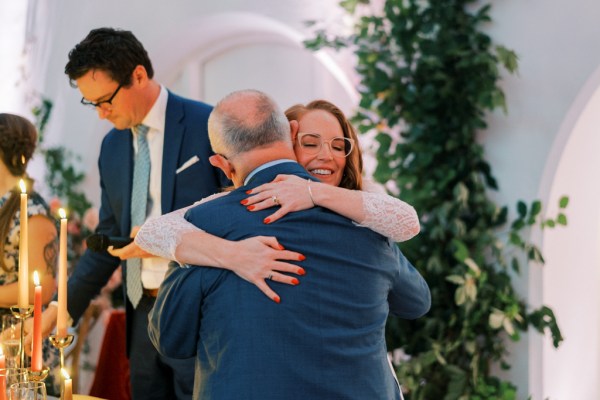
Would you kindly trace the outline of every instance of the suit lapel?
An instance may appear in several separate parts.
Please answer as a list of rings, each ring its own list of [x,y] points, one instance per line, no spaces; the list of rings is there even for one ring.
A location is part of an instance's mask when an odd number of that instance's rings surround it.
[[[128,234],[131,228],[131,195],[133,175],[134,154],[133,149],[133,135],[130,129],[118,134],[124,135],[124,140],[119,142],[123,144],[120,146],[116,146],[113,148],[115,160],[124,160],[123,164],[119,163],[115,163],[116,168],[111,176],[121,180],[122,196],[123,201],[122,206],[122,214],[120,219],[121,223],[121,231]]]
[[[175,181],[177,165],[181,146],[185,130],[183,122],[184,115],[182,103],[174,95],[169,92],[166,112],[163,153],[162,172],[161,201],[161,209],[163,214],[172,211],[174,195],[175,195]]]

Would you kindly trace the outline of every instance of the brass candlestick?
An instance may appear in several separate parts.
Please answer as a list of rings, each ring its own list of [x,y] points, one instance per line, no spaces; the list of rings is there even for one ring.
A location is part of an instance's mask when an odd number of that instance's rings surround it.
[[[42,366],[42,369],[39,371],[32,371],[30,368],[28,371],[28,376],[30,381],[41,381],[45,380],[49,373],[49,367],[45,366]]]
[[[20,347],[19,349],[21,368],[25,368],[25,362],[24,339],[24,330],[25,320],[31,315],[33,311],[33,307],[30,305],[24,308],[22,308],[17,305],[10,307],[11,312],[15,317],[21,321],[20,326]]]
[[[61,383],[60,388],[61,394],[60,399],[64,400],[64,377],[62,373],[65,369],[64,354],[64,349],[72,343],[74,339],[74,335],[67,335],[63,337],[59,337],[56,335],[49,335],[49,341],[54,347],[59,349],[60,358],[61,378]]]
[[[59,349],[60,357],[60,365],[61,369],[65,368],[64,355],[64,348],[68,347],[72,343],[74,339],[74,335],[67,334],[67,335],[63,337],[59,337],[56,335],[50,335],[49,338],[51,344],[55,347]]]

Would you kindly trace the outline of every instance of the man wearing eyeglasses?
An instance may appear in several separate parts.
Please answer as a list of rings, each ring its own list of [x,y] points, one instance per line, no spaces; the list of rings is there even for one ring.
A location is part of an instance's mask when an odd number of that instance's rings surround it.
[[[176,96],[154,80],[152,64],[144,47],[131,32],[106,28],[91,30],[86,38],[71,50],[65,72],[69,77],[71,85],[79,89],[82,95],[81,103],[96,110],[99,118],[109,120],[115,126],[103,140],[99,158],[101,193],[100,221],[96,232],[110,236],[130,236],[133,227],[141,224],[146,217],[156,216],[178,209],[216,192],[228,183],[225,177],[207,162],[212,153],[207,135],[207,119],[212,109],[209,105]],[[157,291],[167,269],[168,261],[157,257],[131,260],[123,264],[123,285],[126,301],[127,327],[127,349],[129,357],[132,395],[134,399],[191,399],[193,384],[194,360],[175,360],[160,356],[149,341],[147,330],[148,314],[154,303]],[[101,290],[121,261],[107,252],[92,252],[88,249],[80,260],[68,282],[68,311],[74,322],[79,319],[91,301]],[[56,307],[49,307],[44,316],[44,321],[56,321]]]

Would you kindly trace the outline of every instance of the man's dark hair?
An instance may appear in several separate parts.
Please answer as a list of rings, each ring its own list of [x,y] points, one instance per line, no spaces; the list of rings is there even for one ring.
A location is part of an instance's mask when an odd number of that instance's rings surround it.
[[[97,69],[105,72],[115,81],[125,87],[130,85],[134,69],[139,65],[144,66],[150,80],[154,73],[150,59],[144,47],[130,31],[107,28],[99,28],[90,31],[88,35],[69,52],[69,60],[65,67],[65,72],[69,78],[71,86],[76,87],[75,81],[91,70]]]

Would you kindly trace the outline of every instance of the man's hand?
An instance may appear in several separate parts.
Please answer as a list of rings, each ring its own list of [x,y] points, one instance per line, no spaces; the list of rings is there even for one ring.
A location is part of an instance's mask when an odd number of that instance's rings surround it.
[[[112,256],[120,258],[121,260],[125,260],[131,258],[142,258],[155,257],[155,255],[149,253],[142,249],[134,242],[133,242],[123,247],[118,249],[114,249],[111,245],[107,250]],[[139,226],[133,227],[131,232],[130,237],[135,238],[136,235],[140,228]]]
[[[49,337],[56,325],[57,319],[57,306],[54,304],[50,304],[42,314],[42,337],[44,338]],[[24,334],[25,332],[24,343],[24,348],[27,355],[31,355],[32,344],[33,336],[33,318],[30,318],[25,321]]]
[[[121,260],[125,260],[131,258],[140,258],[155,257],[153,254],[149,253],[142,249],[134,242],[133,242],[123,247],[118,249],[114,249],[111,245],[107,250],[111,255],[120,258]]]

